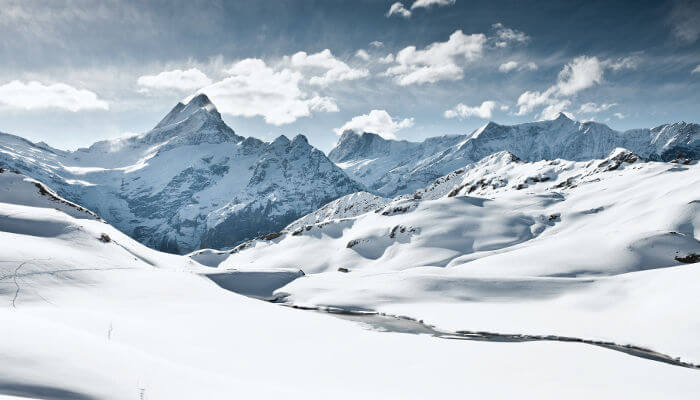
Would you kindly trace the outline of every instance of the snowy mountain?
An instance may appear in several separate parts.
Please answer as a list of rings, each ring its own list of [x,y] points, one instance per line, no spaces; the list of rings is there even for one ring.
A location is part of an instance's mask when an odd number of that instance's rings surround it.
[[[413,192],[451,171],[500,151],[508,151],[527,162],[559,158],[577,161],[603,158],[616,148],[626,148],[645,159],[667,161],[677,158],[700,159],[700,125],[682,122],[664,125],[651,129],[638,129],[621,132],[615,131],[603,124],[592,122],[579,122],[571,120],[562,113],[554,120],[507,126],[490,122],[470,135],[435,137],[420,143],[386,140],[373,133],[356,134],[350,131],[344,133],[336,146],[329,154],[329,158],[344,169],[350,176],[377,194],[391,196]]]
[[[0,318],[2,329],[0,375],[0,399],[269,399],[386,398],[407,399],[448,398],[456,393],[475,393],[497,398],[541,399],[546,398],[655,398],[694,399],[700,387],[698,371],[581,343],[546,340],[504,343],[502,339],[448,340],[432,334],[424,324],[385,316],[386,326],[371,327],[383,317],[368,315],[347,316],[304,311],[244,297],[232,292],[284,282],[287,271],[251,266],[237,270],[205,267],[186,257],[162,253],[141,245],[88,210],[61,197],[49,187],[29,177],[3,169],[0,173]],[[694,360],[698,317],[696,286],[698,268],[668,268],[650,275],[615,278],[593,289],[584,289],[581,296],[548,302],[545,309],[536,301],[551,294],[545,291],[502,320],[508,329],[524,319],[523,330],[532,330],[549,318],[561,317],[563,307],[571,306],[574,314],[565,320],[584,316],[590,332],[605,326],[606,318],[617,317],[614,327],[633,321],[626,333],[655,323],[654,329],[641,330],[634,341],[646,340],[685,359]],[[323,276],[302,276],[292,283],[309,285],[335,278],[349,290],[342,295],[354,302],[375,302],[379,286],[404,296],[412,290],[419,301],[406,314],[416,314],[428,287],[443,289],[446,300],[465,287],[466,280],[456,280],[450,285],[437,274],[378,274],[364,281],[354,269],[348,274],[332,272]],[[436,320],[435,310],[464,319],[454,323],[460,328],[485,326],[483,307],[495,307],[494,316],[504,315],[498,304],[471,301],[435,303],[421,311]],[[542,289],[540,280],[529,289],[521,280],[494,280],[488,287],[501,298]],[[406,304],[400,295],[393,306],[383,297],[383,306],[393,313]],[[546,393],[532,390],[532,382],[546,382]],[[343,291],[333,290],[331,304],[337,304]],[[464,296],[473,295],[478,285],[472,285]],[[328,251],[336,245],[331,238]]]
[[[36,144],[12,135],[0,134],[0,167],[14,169],[47,183],[64,197],[91,209],[115,226],[139,241],[153,248],[175,253],[189,252],[202,246],[219,248],[233,245],[256,236],[277,231],[297,218],[340,196],[362,189],[300,134],[291,140],[281,135],[271,143],[239,136],[225,124],[216,108],[205,95],[198,95],[186,104],[179,103],[149,132],[136,136],[98,142],[89,147],[70,152],[54,149],[44,144]]]
[[[421,320],[450,332],[502,332],[515,335],[562,336],[650,348],[696,364],[700,361],[700,347],[694,338],[700,326],[700,318],[688,318],[700,309],[700,302],[691,283],[700,278],[700,162],[651,162],[625,149],[615,149],[605,158],[583,161],[557,159],[527,162],[506,151],[498,152],[447,174],[421,190],[380,203],[367,212],[341,213],[316,212],[297,221],[276,237],[243,244],[218,261],[219,270],[263,265],[274,270],[300,266],[306,275],[275,291],[279,300],[298,307],[375,312]],[[353,210],[347,197],[336,201],[343,209]],[[366,197],[357,202],[361,211],[366,203]]]

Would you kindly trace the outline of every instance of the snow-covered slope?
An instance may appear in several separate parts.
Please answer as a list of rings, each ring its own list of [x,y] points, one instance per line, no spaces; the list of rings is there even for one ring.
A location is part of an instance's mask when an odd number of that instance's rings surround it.
[[[297,306],[368,310],[412,317],[451,331],[487,331],[513,334],[556,335],[637,345],[672,354],[694,363],[700,363],[700,346],[694,338],[700,329],[700,300],[694,287],[700,278],[700,171],[699,163],[644,162],[641,157],[623,149],[614,149],[606,158],[588,161],[555,160],[526,162],[507,152],[499,152],[454,171],[413,194],[398,197],[378,209],[352,218],[334,219],[291,230],[269,240],[242,245],[220,264],[220,268],[263,266],[271,268],[300,268],[307,274],[278,290],[276,295]]]
[[[364,191],[359,192],[347,195],[328,203],[317,210],[302,217],[288,225],[285,229],[287,231],[292,231],[312,225],[336,219],[351,218],[378,209],[392,200],[390,199],[374,195]]]
[[[617,351],[575,343],[548,342],[500,343],[440,339],[432,336],[377,331],[327,315],[288,308],[240,296],[226,290],[225,269],[212,280],[204,278],[207,269],[185,257],[157,252],[142,245],[30,178],[4,170],[0,174],[0,352],[0,398],[83,399],[310,399],[409,399],[448,398],[460,393],[489,398],[560,399],[619,398],[623,397],[693,399],[700,388],[697,371],[630,356]],[[232,276],[239,282],[250,276],[240,269]],[[662,303],[671,310],[688,305]]]
[[[700,125],[681,122],[664,125],[651,129],[638,129],[621,132],[615,131],[603,124],[592,122],[580,123],[560,114],[556,119],[510,126],[501,125],[491,122],[469,135],[431,138],[421,143],[399,142],[383,139],[377,135],[368,133],[360,135],[348,132],[342,135],[337,145],[329,154],[329,158],[340,166],[354,179],[381,195],[390,196],[412,192],[449,172],[499,151],[509,151],[523,160],[535,161],[559,158],[578,161],[603,158],[616,148],[620,147],[628,149],[646,159],[667,161],[677,158],[700,159]]]
[[[187,105],[179,103],[153,130],[141,135],[94,143],[91,147],[71,152],[57,150],[42,144],[34,144],[16,136],[0,134],[0,167],[14,169],[47,183],[67,199],[88,207],[118,228],[148,246],[170,252],[187,252],[201,247],[227,247],[256,236],[278,230],[297,218],[340,196],[358,191],[361,187],[350,179],[321,152],[309,145],[305,137],[299,134],[291,141],[282,135],[270,143],[237,135],[224,123],[215,107],[205,95],[197,95]]]

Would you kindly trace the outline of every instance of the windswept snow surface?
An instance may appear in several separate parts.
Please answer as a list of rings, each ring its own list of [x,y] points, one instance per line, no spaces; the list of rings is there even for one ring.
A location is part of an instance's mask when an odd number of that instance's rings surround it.
[[[314,223],[271,239],[243,244],[218,266],[224,268],[268,267],[301,269],[307,274],[274,292],[280,299],[298,306],[370,311],[410,317],[449,331],[482,331],[512,334],[559,335],[641,346],[678,357],[691,363],[700,364],[700,297],[697,293],[700,265],[694,255],[700,255],[700,164],[692,163],[643,162],[640,157],[624,149],[614,149],[606,158],[589,161],[561,160],[526,162],[507,152],[500,152],[454,171],[413,194],[398,197],[378,209],[359,216]]]
[[[254,300],[223,289],[203,275],[213,270],[182,256],[159,253],[132,240],[84,209],[80,210],[47,190],[41,190],[32,179],[5,170],[0,175],[0,359],[0,397],[56,399],[317,399],[338,398],[405,399],[446,398],[465,393],[492,398],[661,398],[694,398],[700,389],[697,371],[651,361],[600,348],[570,343],[538,342],[517,344],[445,340],[432,337],[372,331],[349,321]]]

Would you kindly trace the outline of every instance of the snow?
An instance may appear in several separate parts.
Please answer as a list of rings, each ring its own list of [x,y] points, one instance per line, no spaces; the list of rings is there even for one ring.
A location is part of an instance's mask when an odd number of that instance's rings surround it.
[[[268,143],[234,134],[204,94],[179,104],[151,131],[68,152],[0,133],[0,355],[0,397],[72,399],[315,398],[446,398],[461,394],[492,398],[695,398],[700,390],[699,298],[700,265],[700,171],[697,124],[678,123],[618,133],[601,124],[575,122],[562,115],[554,120],[506,127],[490,122],[471,135],[434,137],[420,143],[386,140],[374,134],[345,132],[328,159],[301,135]],[[143,244],[177,253],[210,245],[184,256],[159,252]]]
[[[700,159],[700,125],[682,122],[663,125],[650,129],[638,129],[622,132],[615,131],[601,123],[573,121],[561,113],[557,119],[509,126],[489,122],[469,135],[434,137],[419,143],[387,140],[370,133],[356,134],[351,131],[344,133],[336,146],[329,154],[329,158],[340,166],[353,178],[378,194],[389,196],[410,193],[427,185],[432,181],[452,171],[500,151],[507,151],[526,161],[537,161],[560,158],[570,160],[581,161],[605,157],[617,147],[626,148],[645,159],[668,161],[678,157],[693,159]]]
[[[0,191],[0,300],[7,306],[0,308],[3,336],[0,342],[0,396],[28,398],[114,399],[269,398],[416,398],[447,397],[467,392],[492,398],[577,398],[633,396],[640,398],[691,398],[700,388],[697,371],[637,358],[618,352],[573,343],[539,342],[516,344],[447,340],[429,336],[376,331],[358,324],[318,313],[297,310],[244,297],[220,287],[205,277],[213,271],[186,257],[161,253],[142,246],[87,212],[66,214],[61,202],[41,193],[30,179],[7,171],[0,174],[3,186],[12,185],[13,191]],[[21,234],[8,229],[6,218],[31,218],[64,227],[51,232],[28,225]],[[236,273],[245,278],[244,272],[219,270],[219,274]],[[103,232],[111,237],[109,243],[98,239]]]
[[[326,220],[300,232],[287,232],[274,240],[253,242],[236,250],[218,266],[222,268],[301,268],[306,274],[274,292],[288,303],[298,306],[372,311],[422,320],[448,332],[461,330],[540,335],[558,335],[642,346],[694,363],[700,362],[700,346],[694,338],[700,329],[700,303],[693,283],[700,279],[699,264],[686,264],[677,259],[700,253],[700,165],[641,161],[638,156],[623,149],[615,149],[604,159],[585,161],[560,160],[525,162],[504,151],[452,172],[412,195],[400,196],[379,209],[357,216]]]
[[[223,122],[219,113],[205,95],[198,95],[186,104],[179,103],[154,129],[143,134],[98,142],[89,147],[72,152],[65,152],[30,142],[12,135],[0,134],[0,167],[19,171],[48,184],[64,197],[92,209],[116,227],[150,247],[176,253],[184,253],[204,247],[230,247],[257,236],[278,231],[294,220],[341,196],[358,191],[361,187],[326,158],[324,154],[311,146],[303,135],[297,135],[292,141],[283,136],[271,143],[239,136]]]

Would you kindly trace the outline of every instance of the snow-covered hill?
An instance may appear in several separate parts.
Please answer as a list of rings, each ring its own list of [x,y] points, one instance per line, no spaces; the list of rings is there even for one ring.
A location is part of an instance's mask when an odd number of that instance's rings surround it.
[[[186,104],[179,103],[153,130],[141,135],[98,142],[89,147],[70,152],[54,149],[44,144],[35,144],[15,136],[0,133],[0,167],[14,169],[47,183],[64,197],[91,209],[122,231],[150,247],[176,253],[191,251],[202,246],[219,248],[233,245],[259,235],[277,231],[295,219],[338,197],[358,191],[361,187],[349,178],[301,135],[290,140],[282,135],[270,143],[237,135],[225,124],[217,110],[205,95],[198,95]]]
[[[500,151],[508,151],[527,162],[560,158],[577,161],[604,158],[617,147],[626,148],[645,159],[668,161],[677,158],[700,159],[700,125],[682,122],[664,125],[651,129],[638,129],[621,132],[615,131],[603,124],[592,122],[579,122],[571,120],[562,113],[554,120],[507,126],[490,122],[470,135],[435,137],[420,143],[386,140],[375,134],[365,133],[358,135],[350,131],[344,133],[336,146],[329,154],[329,158],[343,168],[352,178],[365,185],[372,191],[385,196],[393,196],[412,192],[423,187],[437,178],[463,166]]]
[[[276,291],[277,297],[297,306],[370,311],[412,317],[451,331],[477,331],[537,335],[557,335],[640,346],[675,355],[694,363],[700,363],[700,346],[694,338],[700,329],[700,301],[694,286],[700,279],[700,164],[696,162],[647,162],[626,149],[615,149],[604,158],[587,161],[552,160],[526,162],[507,152],[495,153],[441,177],[428,186],[409,195],[403,195],[358,216],[340,214],[334,219],[323,218],[326,212],[303,218],[278,236],[241,245],[219,264],[219,269],[255,267],[300,268],[307,274]]]
[[[268,280],[270,272],[255,270],[220,270],[204,267],[183,256],[161,253],[139,244],[86,209],[58,196],[51,188],[28,177],[2,169],[0,173],[0,341],[0,398],[71,399],[229,399],[233,398],[284,399],[406,399],[447,398],[459,392],[494,398],[618,398],[623,397],[693,399],[700,388],[696,370],[652,361],[585,344],[542,341],[515,344],[441,339],[433,336],[378,331],[358,323],[251,299],[223,289],[229,284]],[[664,282],[648,281],[639,288],[671,313],[662,329],[675,322],[676,310],[689,304],[671,304],[655,291]],[[676,292],[693,283],[692,276],[677,276]],[[604,299],[624,300],[625,292],[603,292]],[[685,326],[690,329],[698,313],[690,313]],[[358,290],[348,279],[349,293]],[[397,281],[397,291],[407,284]],[[376,293],[374,286],[369,286],[369,294]],[[340,275],[350,279],[353,273]]]

